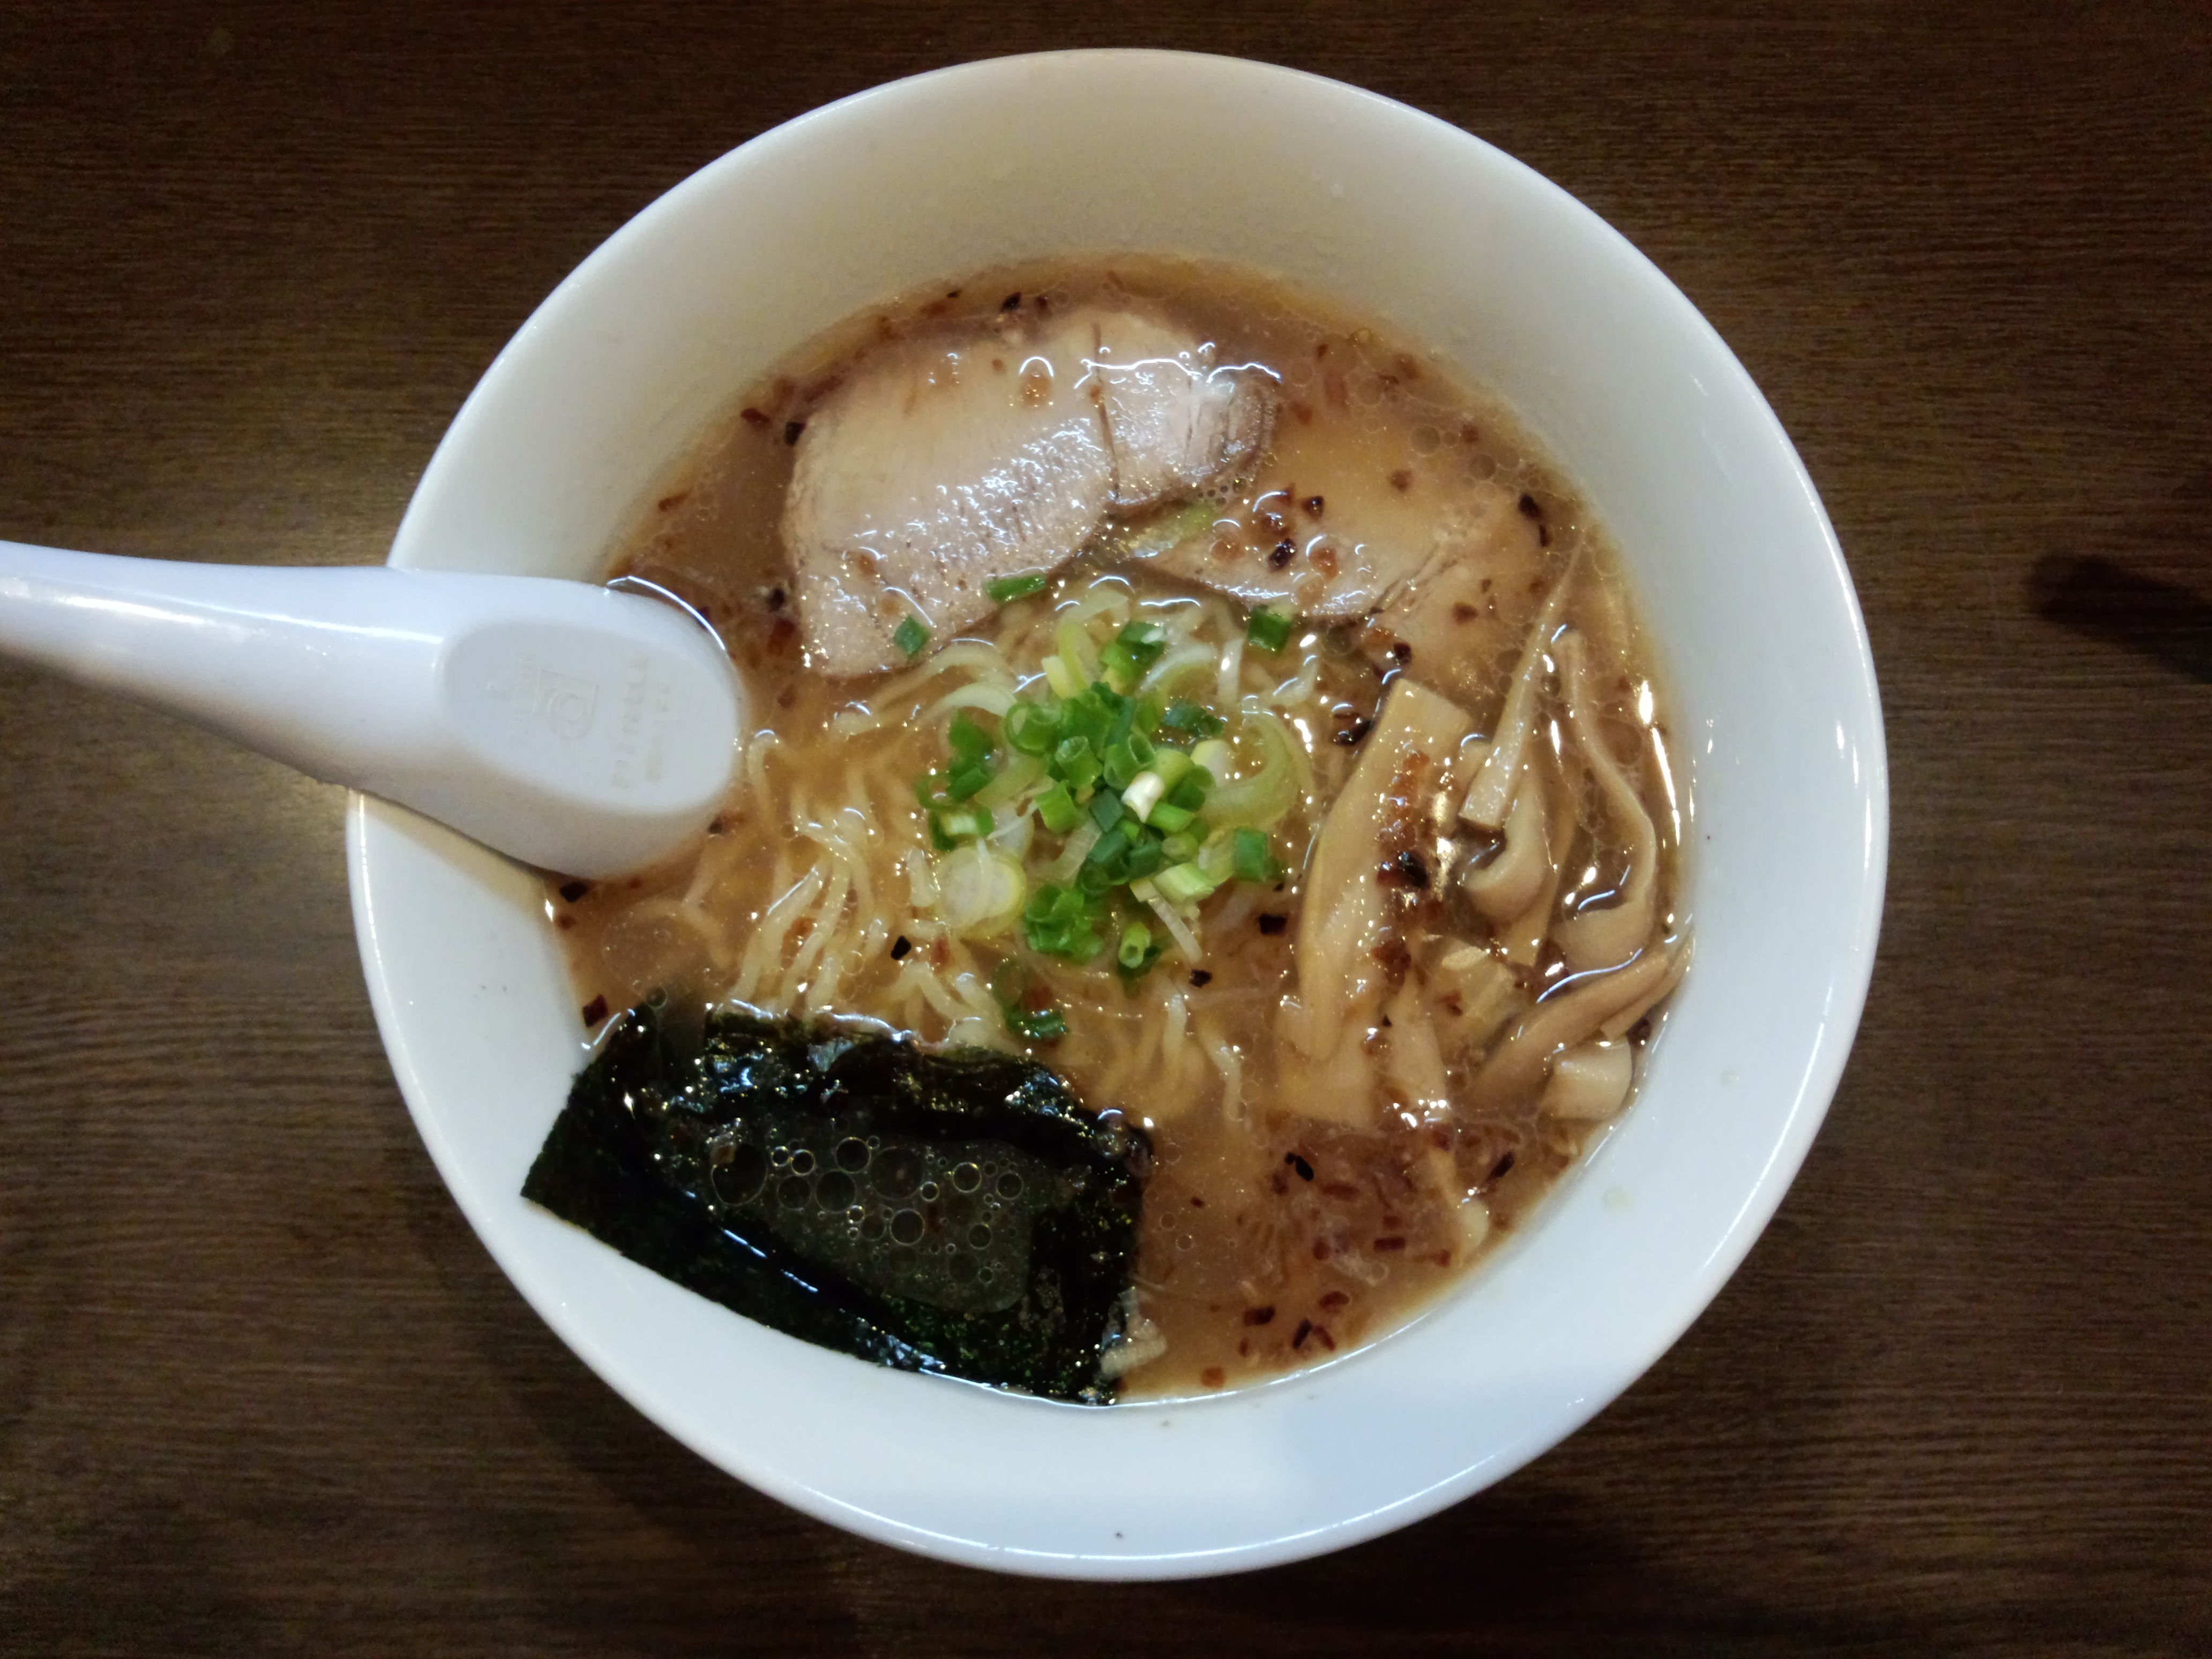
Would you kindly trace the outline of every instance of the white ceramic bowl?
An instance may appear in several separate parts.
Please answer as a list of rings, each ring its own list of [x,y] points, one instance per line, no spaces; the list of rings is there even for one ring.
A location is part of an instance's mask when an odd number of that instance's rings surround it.
[[[581,1055],[573,994],[531,876],[399,810],[356,797],[348,823],[356,913],[371,997],[402,1089],[443,1176],[487,1248],[538,1311],[599,1376],[703,1457],[797,1508],[873,1538],[974,1565],[1088,1577],[1173,1577],[1253,1567],[1328,1550],[1404,1525],[1499,1480],[1571,1432],[1631,1383],[1706,1305],[1770,1218],[1808,1147],[1845,1060],[1874,957],[1887,846],[1885,757],[1870,656],[1840,551],[1800,460],[1747,374],[1686,300],[1622,238],[1556,187],[1477,139],[1387,100],[1275,67],[1206,57],[1111,51],[995,60],[890,85],[805,116],[726,155],[638,215],[555,291],[484,376],[435,455],[395,541],[393,564],[593,576],[629,507],[724,402],[783,352],[853,312],[915,284],[1003,261],[1073,250],[1155,249],[1241,259],[1352,303],[1505,395],[1585,490],[1626,550],[1670,672],[1695,817],[1688,879],[1696,960],[1633,1109],[1501,1255],[1413,1326],[1370,1349],[1268,1384],[1197,1401],[1078,1409],[873,1368],[749,1323],[631,1264],[517,1195]]]

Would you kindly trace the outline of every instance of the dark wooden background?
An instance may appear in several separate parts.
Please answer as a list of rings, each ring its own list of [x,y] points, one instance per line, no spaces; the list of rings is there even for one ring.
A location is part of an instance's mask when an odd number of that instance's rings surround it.
[[[603,1389],[508,1289],[443,1193],[388,1077],[361,985],[341,866],[341,796],[165,720],[0,664],[0,1650],[9,1654],[1347,1653],[2212,1653],[2212,11],[2199,4],[1249,4],[513,7],[13,4],[0,10],[0,537],[123,552],[301,563],[379,561],[441,428],[497,349],[562,274],[649,199],[730,146],[823,101],[911,71],[1004,52],[1111,42],[1237,51],[1347,78],[1464,125],[1550,174],[1646,249],[1734,343],[1801,447],[1850,555],[1881,666],[1896,789],[1891,885],[1881,961],[1853,1064],[1800,1182],[1744,1269],[1674,1352],[1579,1437],[1501,1486],[1400,1535],[1311,1565],[1218,1582],[1115,1589],[1000,1580],[900,1555],[799,1517],[696,1462]]]

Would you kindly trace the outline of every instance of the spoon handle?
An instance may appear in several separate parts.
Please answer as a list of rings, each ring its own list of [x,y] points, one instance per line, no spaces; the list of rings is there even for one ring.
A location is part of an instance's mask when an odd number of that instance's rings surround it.
[[[401,802],[531,864],[590,877],[638,867],[695,835],[724,794],[736,757],[737,679],[714,636],[672,607],[646,598],[553,579],[356,567],[319,568],[223,566],[110,556],[0,542],[0,652],[175,714],[313,775]]]

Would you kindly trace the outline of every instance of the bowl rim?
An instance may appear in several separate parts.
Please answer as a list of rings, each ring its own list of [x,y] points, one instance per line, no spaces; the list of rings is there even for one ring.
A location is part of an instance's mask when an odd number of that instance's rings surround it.
[[[1367,1540],[1433,1513],[1510,1474],[1588,1421],[1651,1366],[1708,1306],[1771,1218],[1809,1149],[1843,1074],[1872,975],[1886,889],[1889,809],[1886,744],[1870,644],[1839,544],[1804,465],[1766,400],[1712,325],[1643,253],[1565,191],[1470,132],[1374,92],[1282,66],[1208,54],[1113,48],[1012,56],[958,64],[862,90],[764,131],[673,185],[606,239],[543,301],[485,371],[440,442],[395,537],[392,561],[399,563],[434,483],[459,465],[515,366],[595,274],[764,146],[793,144],[818,127],[871,115],[949,82],[973,82],[975,93],[1042,64],[1077,71],[1133,66],[1199,73],[1278,93],[1285,87],[1382,111],[1548,195],[1640,264],[1762,426],[1761,440],[1781,455],[1818,526],[1820,568],[1810,574],[1839,602],[1855,654],[1844,696],[1863,740],[1867,846],[1851,910],[1848,945],[1832,984],[1831,1003],[1764,1169],[1712,1249],[1629,1354],[1617,1356],[1609,1384],[1556,1410],[1544,1431],[1381,1505],[1312,1528],[1162,1555],[1086,1553],[944,1534],[792,1478],[771,1455],[745,1462],[633,1387],[583,1311],[568,1299],[536,1293],[524,1255],[499,1220],[471,1199],[410,1030],[410,994],[377,945],[390,846],[424,833],[400,810],[355,793],[346,815],[347,856],[356,930],[374,1016],[402,1092],[447,1186],[499,1266],[574,1352],[653,1421],[703,1456],[792,1507],[875,1540],[945,1559],[1003,1571],[1080,1578],[1180,1577],[1274,1565]],[[1250,1397],[1316,1375],[1309,1370],[1221,1398]]]

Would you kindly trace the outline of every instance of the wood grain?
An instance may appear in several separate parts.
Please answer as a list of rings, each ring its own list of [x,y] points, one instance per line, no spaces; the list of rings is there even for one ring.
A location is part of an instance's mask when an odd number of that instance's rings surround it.
[[[1896,790],[1890,905],[1863,1033],[1826,1128],[1778,1220],[1708,1315],[1632,1391],[1569,1443],[1496,1489],[1393,1538],[1298,1568],[1190,1585],[1114,1589],[998,1581],[868,1546],[779,1508],[677,1449],[583,1370],[505,1285],[444,1194],[389,1080],[362,990],[343,889],[337,795],[153,715],[0,665],[0,1642],[4,1653],[1015,1654],[1090,1652],[2160,1655],[2212,1651],[2212,982],[2202,967],[2212,905],[2212,10],[2197,4],[1306,4],[1153,0],[1108,11],[969,4],[605,7],[14,6],[0,21],[0,536],[123,552],[290,562],[378,560],[444,424],[499,346],[572,264],[654,195],[742,139],[825,100],[896,76],[1000,52],[1109,43],[1240,52],[1352,80],[1485,135],[1583,197],[1666,268],[1736,348],[1802,448],[1845,544],[1881,666]]]

